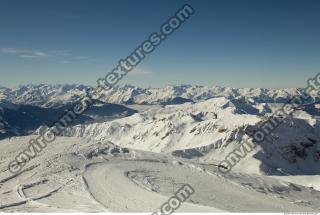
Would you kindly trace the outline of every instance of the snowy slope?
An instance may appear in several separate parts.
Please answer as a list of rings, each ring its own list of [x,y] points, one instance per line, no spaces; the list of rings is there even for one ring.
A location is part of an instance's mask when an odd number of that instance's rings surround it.
[[[67,129],[63,135],[90,138],[103,141],[110,141],[117,145],[130,148],[161,153],[171,153],[176,156],[193,159],[199,159],[203,162],[219,164],[228,154],[234,150],[246,139],[250,142],[255,142],[252,138],[252,131],[258,128],[266,119],[265,115],[255,114],[248,114],[251,109],[241,103],[219,97],[196,103],[187,103],[179,105],[169,105],[161,108],[148,110],[128,117],[107,122],[84,125],[78,125]],[[273,174],[320,174],[320,125],[317,119],[301,109],[291,118],[287,118],[276,130],[261,143],[255,143],[257,146],[252,153],[242,160],[236,167],[256,173]]]
[[[221,174],[215,166],[196,163],[192,163],[187,160],[164,155],[120,148],[108,142],[88,141],[82,138],[71,138],[59,137],[53,144],[49,144],[36,158],[27,163],[23,171],[14,175],[7,170],[7,163],[12,160],[12,157],[21,151],[32,136],[7,139],[0,141],[0,188],[0,212],[146,212],[151,213],[158,210],[160,206],[171,198],[177,190],[185,184],[190,184],[195,191],[186,202],[183,202],[177,212],[313,212],[319,211],[320,199],[320,192],[310,187],[293,183],[282,179],[243,173],[235,173]]]
[[[220,141],[232,133],[232,131],[247,124],[252,124],[256,123],[260,120],[258,116],[245,114],[236,114],[242,109],[234,107],[236,106],[227,99],[221,97],[194,104],[189,103],[178,105],[170,105],[163,108],[148,110],[144,112],[135,114],[129,117],[102,123],[96,123],[88,125],[80,125],[67,129],[63,135],[84,137],[88,138],[92,137],[101,140],[108,140],[120,145],[130,146],[137,149],[158,152],[167,152],[180,149],[184,149],[205,146]]]

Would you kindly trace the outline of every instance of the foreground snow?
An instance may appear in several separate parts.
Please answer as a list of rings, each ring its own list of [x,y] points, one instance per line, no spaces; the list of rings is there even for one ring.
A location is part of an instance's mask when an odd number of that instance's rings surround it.
[[[27,143],[31,136],[14,138],[0,141],[0,210],[7,212],[72,212],[76,211],[89,212],[100,212],[104,211],[119,212],[154,212],[177,191],[183,184],[188,183],[194,188],[195,192],[187,202],[183,203],[180,212],[219,212],[223,211],[236,212],[258,212],[319,211],[320,203],[320,191],[312,188],[307,184],[298,185],[294,181],[296,176],[291,176],[291,179],[278,177],[276,178],[268,176],[236,172],[231,172],[227,174],[220,174],[214,165],[200,164],[166,154],[157,154],[150,152],[121,148],[109,142],[90,141],[84,138],[66,137],[60,137],[46,148],[38,157],[30,161],[21,173],[14,175],[7,170],[7,164],[23,149],[27,147]],[[316,184],[318,176],[314,176]],[[301,182],[302,175],[297,180]]]

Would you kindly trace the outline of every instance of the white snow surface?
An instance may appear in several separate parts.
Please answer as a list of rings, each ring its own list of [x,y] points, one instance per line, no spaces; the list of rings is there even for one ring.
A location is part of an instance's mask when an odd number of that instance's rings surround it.
[[[58,137],[56,141],[48,145],[38,156],[27,163],[22,172],[14,175],[7,170],[7,163],[21,150],[27,147],[27,142],[32,136],[12,138],[0,141],[1,154],[0,159],[0,211],[5,212],[150,212],[157,211],[162,204],[168,201],[181,186],[188,184],[194,188],[195,192],[177,211],[182,212],[300,212],[314,212],[319,211],[320,201],[320,192],[310,187],[263,175],[259,175],[236,172],[222,174],[212,165],[202,164],[162,154],[120,148],[109,142],[89,141],[83,138],[67,137]]]
[[[270,134],[268,134],[263,142],[257,144],[252,138],[251,131],[258,128],[261,124],[269,119],[262,115],[247,114],[246,106],[239,105],[223,97],[219,97],[196,103],[188,103],[148,109],[128,117],[107,122],[73,126],[66,129],[63,135],[68,136],[83,137],[103,141],[109,141],[122,147],[147,151],[170,154],[191,159],[195,159],[201,162],[217,164],[223,160],[245,140],[255,145],[254,149],[235,166],[238,170],[258,174],[281,175],[320,174],[320,128],[318,119],[303,111],[296,111],[293,117],[287,118]]]

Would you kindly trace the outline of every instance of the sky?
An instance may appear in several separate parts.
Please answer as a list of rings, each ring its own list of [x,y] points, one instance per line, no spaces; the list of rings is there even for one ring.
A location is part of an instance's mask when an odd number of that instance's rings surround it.
[[[0,86],[12,87],[27,84],[79,84],[94,85],[99,77],[103,77],[115,67],[119,60],[126,57],[154,32],[184,4],[190,4],[196,13],[152,52],[131,72],[118,83],[120,84],[130,84],[143,87],[158,87],[183,84],[240,87],[257,87],[274,88],[305,87],[307,80],[320,72],[320,0],[191,0],[187,1],[177,0],[135,0],[27,0],[0,0]]]

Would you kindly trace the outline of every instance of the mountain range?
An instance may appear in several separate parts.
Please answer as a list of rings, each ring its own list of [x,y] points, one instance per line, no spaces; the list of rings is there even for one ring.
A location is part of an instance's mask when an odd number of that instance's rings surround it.
[[[106,103],[123,104],[177,104],[187,102],[196,102],[205,100],[216,97],[224,97],[230,99],[245,99],[260,103],[284,103],[289,101],[292,97],[297,96],[301,89],[297,88],[283,89],[249,88],[237,88],[213,86],[195,86],[189,85],[171,86],[167,86],[160,88],[142,88],[129,85],[125,85],[123,86],[117,86],[104,91],[104,95],[101,100]],[[42,84],[38,85],[25,85],[14,88],[0,87],[0,101],[4,102],[7,101],[16,104],[30,105],[44,107],[55,107],[74,102],[82,96],[86,95],[86,90],[91,86],[79,85],[51,85]],[[316,101],[320,101],[318,96],[314,94]]]

